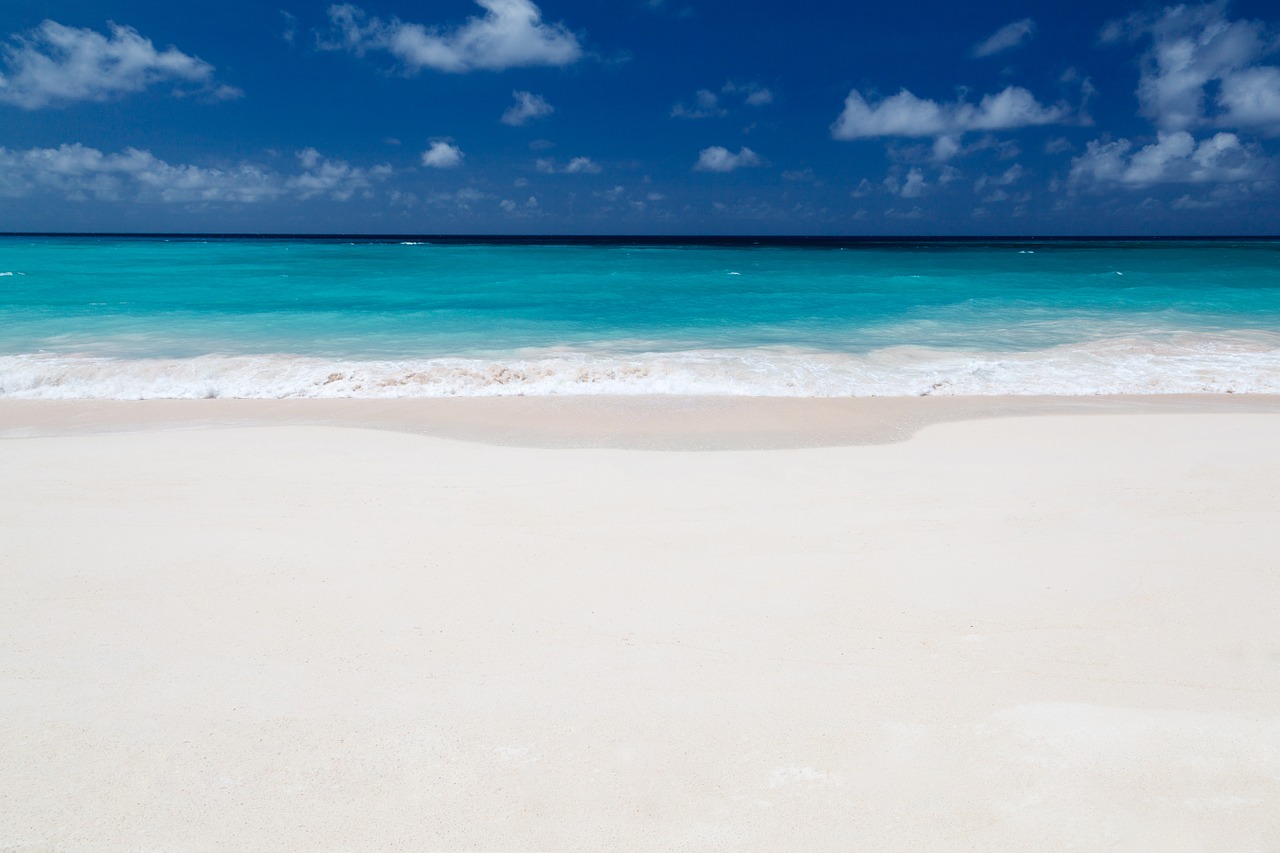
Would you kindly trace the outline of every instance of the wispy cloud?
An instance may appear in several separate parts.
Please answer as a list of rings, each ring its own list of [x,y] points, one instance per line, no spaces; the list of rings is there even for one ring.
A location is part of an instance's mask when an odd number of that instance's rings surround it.
[[[974,192],[981,192],[989,187],[1006,187],[1011,186],[1021,180],[1026,172],[1020,164],[1015,164],[999,175],[983,175],[974,182]]]
[[[749,106],[764,106],[773,103],[774,95],[770,89],[754,84],[737,84],[729,81],[722,88],[722,92],[728,95],[736,95],[742,98],[743,103]]]
[[[782,172],[781,176],[783,180],[798,183],[809,183],[817,186],[821,186],[822,182],[811,167],[807,167],[803,169],[793,170],[786,170]]]
[[[598,174],[603,171],[603,167],[588,157],[580,156],[571,159],[565,165],[561,166],[554,160],[547,158],[540,158],[534,163],[537,171],[544,174]]]
[[[565,25],[544,23],[539,8],[530,0],[475,0],[486,12],[453,29],[404,22],[394,17],[387,21],[368,16],[362,9],[351,4],[332,5],[329,12],[336,38],[319,42],[322,49],[347,50],[358,55],[373,51],[387,51],[412,72],[427,68],[443,72],[464,73],[480,70],[496,71],[514,67],[563,66],[576,62],[584,54],[577,38]]]
[[[159,83],[175,83],[180,87],[175,93],[200,93],[220,100],[241,97],[243,91],[215,82],[213,66],[172,46],[162,51],[132,27],[111,24],[106,35],[90,29],[68,27],[48,19],[33,31],[12,36],[9,44],[2,48],[5,70],[0,73],[0,102],[30,110],[82,101],[102,101],[144,90]]]
[[[205,167],[189,164],[171,164],[154,156],[150,151],[129,148],[113,154],[79,144],[68,144],[57,147],[16,150],[0,148],[0,197],[20,198],[52,193],[73,200],[128,201],[175,203],[260,203],[288,196],[304,200],[319,197],[342,201],[370,192],[374,184],[392,175],[391,166],[355,167],[343,161],[325,158],[312,147],[297,153],[298,172],[286,175],[254,163],[226,167]]]
[[[545,117],[551,115],[556,110],[542,96],[526,91],[514,91],[515,104],[506,110],[501,118],[502,123],[512,126],[522,126],[532,120]]]
[[[696,92],[691,104],[679,103],[672,108],[671,116],[692,119],[699,119],[728,116],[728,110],[723,107],[717,94],[707,89],[701,89]]]
[[[989,37],[972,48],[971,55],[976,58],[987,57],[1019,46],[1034,35],[1036,28],[1035,21],[1029,17],[1003,26]]]
[[[749,148],[743,147],[735,154],[721,146],[713,146],[702,150],[697,161],[694,166],[694,170],[721,173],[728,173],[740,168],[757,167],[763,165],[763,161],[761,157]]]
[[[678,103],[672,108],[671,117],[698,119],[726,117],[730,112],[725,100],[733,102],[739,101],[747,106],[758,107],[773,103],[774,95],[769,89],[753,84],[740,85],[731,81],[724,84],[718,92],[707,89],[698,89],[691,101]]]

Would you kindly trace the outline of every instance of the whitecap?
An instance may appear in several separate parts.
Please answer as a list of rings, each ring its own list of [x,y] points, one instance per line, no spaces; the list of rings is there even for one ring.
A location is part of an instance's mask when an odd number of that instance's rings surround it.
[[[290,398],[367,398],[538,395],[726,395],[788,397],[1059,395],[1208,393],[1280,393],[1280,333],[1238,332],[1153,338],[1136,336],[1084,342],[1031,351],[966,351],[895,346],[862,353],[844,353],[787,347],[669,352],[586,351],[567,349],[534,350],[487,358],[433,358],[394,360],[335,360],[291,355],[231,356],[209,355],[184,359],[123,359],[48,353],[0,356],[0,397],[39,399]]]

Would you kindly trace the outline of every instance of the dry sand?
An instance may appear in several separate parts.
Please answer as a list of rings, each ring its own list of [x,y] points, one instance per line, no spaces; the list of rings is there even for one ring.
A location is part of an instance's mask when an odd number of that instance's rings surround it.
[[[902,409],[793,403],[536,404],[490,401],[448,425],[401,422],[372,404],[289,412],[289,406],[96,404],[0,404],[0,434],[38,436],[0,441],[0,850],[1057,850],[1248,851],[1280,849],[1280,425],[1274,400],[1168,401],[901,403]],[[899,443],[717,452],[511,447],[439,438],[453,428],[495,441],[518,438],[523,418],[532,444],[788,446],[897,438]]]

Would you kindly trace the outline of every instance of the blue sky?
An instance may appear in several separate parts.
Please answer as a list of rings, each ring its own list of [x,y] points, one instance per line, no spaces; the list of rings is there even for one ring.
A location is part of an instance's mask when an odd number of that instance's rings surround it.
[[[1273,0],[1206,4],[850,2],[726,2],[722,0],[383,0],[337,4],[296,0],[175,4],[125,0],[5,0],[0,15],[0,230],[672,234],[1275,234],[1280,227],[1280,16]]]

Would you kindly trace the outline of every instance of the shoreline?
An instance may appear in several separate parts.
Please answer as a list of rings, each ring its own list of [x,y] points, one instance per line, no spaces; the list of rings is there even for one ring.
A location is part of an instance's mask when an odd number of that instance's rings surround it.
[[[1159,395],[807,398],[708,396],[557,396],[384,399],[36,400],[0,399],[0,439],[119,434],[159,431],[255,427],[326,426],[398,432],[509,447],[686,450],[788,449],[888,444],[906,441],[927,425],[994,418],[1067,415],[1174,414],[1280,414],[1280,395],[1246,394]]]

